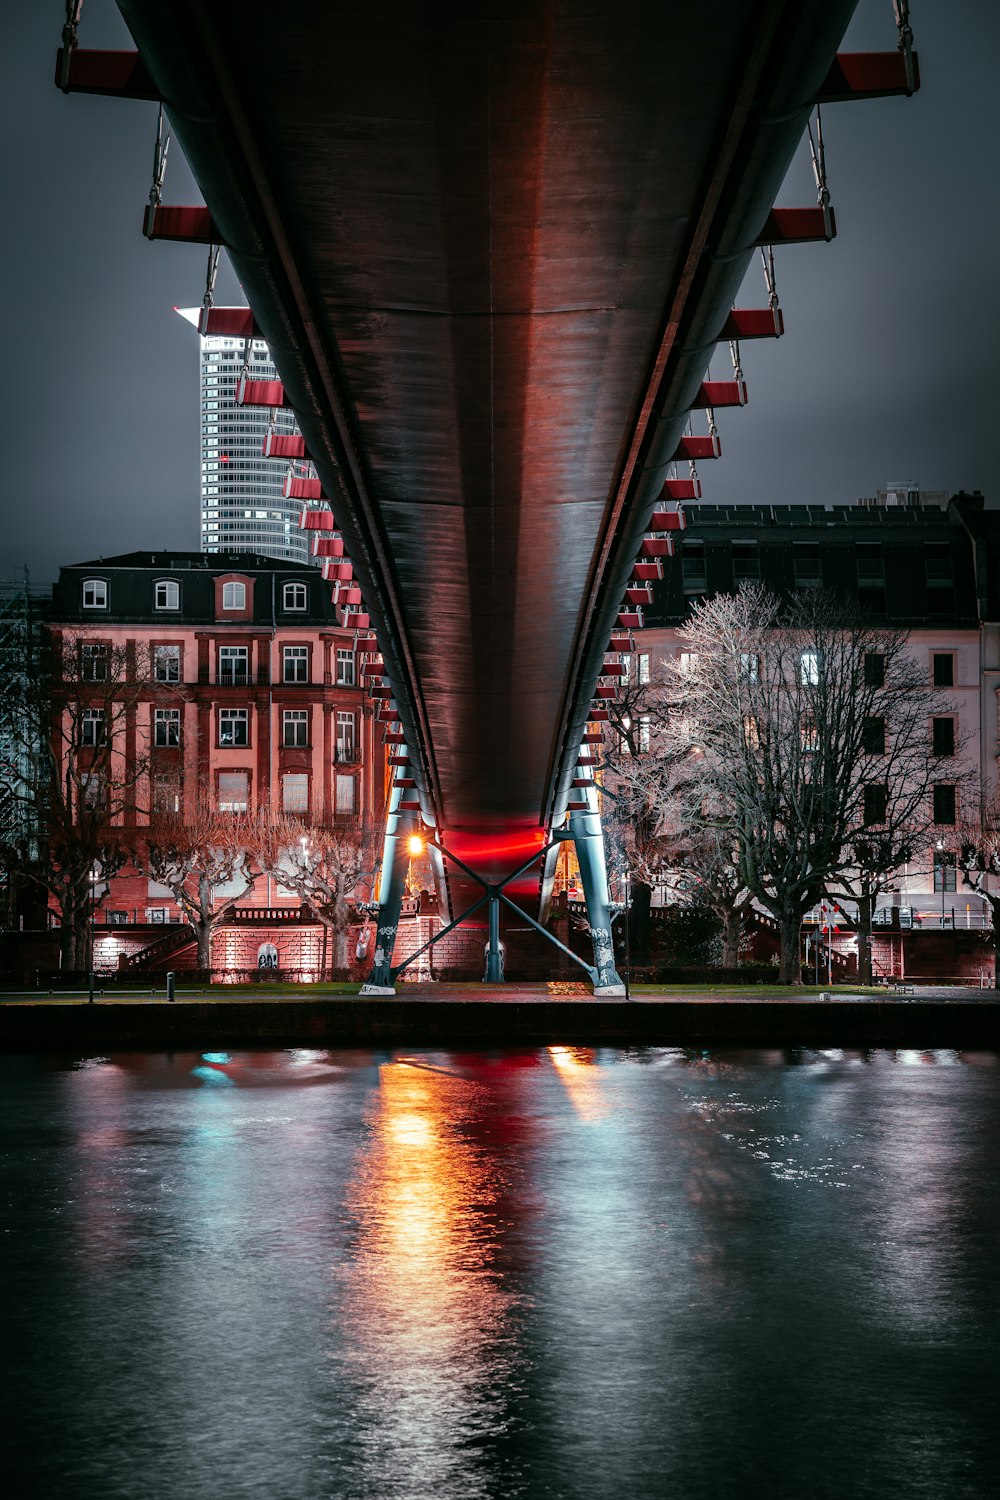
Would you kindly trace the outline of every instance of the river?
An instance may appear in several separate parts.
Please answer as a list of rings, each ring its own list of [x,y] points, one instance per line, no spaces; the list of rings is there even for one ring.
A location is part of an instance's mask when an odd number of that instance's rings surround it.
[[[1000,1386],[1000,1060],[995,1054],[546,1049],[514,1053],[312,1051],[1,1058],[5,1464],[13,1495],[105,1500],[271,1497],[275,1500],[487,1500],[795,1497],[978,1497],[997,1493]]]

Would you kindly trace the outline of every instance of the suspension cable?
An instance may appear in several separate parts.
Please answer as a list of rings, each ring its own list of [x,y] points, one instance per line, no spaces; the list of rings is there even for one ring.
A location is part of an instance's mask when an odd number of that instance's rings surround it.
[[[812,121],[807,122],[807,132],[813,172],[817,193],[817,202],[823,213],[827,234],[832,236],[831,217],[831,198],[827,182],[824,139],[823,135],[821,109],[817,103],[816,110],[816,127],[814,136]]]
[[[208,331],[208,316],[214,304],[216,282],[220,251],[220,245],[212,244],[209,248],[206,276],[206,284],[203,299],[203,333]]]
[[[779,310],[779,300],[776,285],[776,277],[773,244],[760,247],[765,282],[768,295],[769,306],[773,314]]]
[[[66,0],[66,19],[62,32],[62,49],[60,61],[59,86],[64,92],[68,92],[69,88],[72,52],[78,47],[78,30],[83,0]]]
[[[913,34],[909,22],[909,0],[893,0],[893,7],[898,35],[897,48],[903,54],[907,90],[912,93],[915,89],[916,85],[913,57]]]

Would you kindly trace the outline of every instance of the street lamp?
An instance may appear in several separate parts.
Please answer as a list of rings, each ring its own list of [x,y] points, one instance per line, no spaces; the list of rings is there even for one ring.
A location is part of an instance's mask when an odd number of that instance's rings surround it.
[[[89,996],[88,1003],[94,1003],[95,980],[95,923],[96,889],[100,874],[100,867],[95,863],[91,869],[89,879],[90,883],[89,942]]]

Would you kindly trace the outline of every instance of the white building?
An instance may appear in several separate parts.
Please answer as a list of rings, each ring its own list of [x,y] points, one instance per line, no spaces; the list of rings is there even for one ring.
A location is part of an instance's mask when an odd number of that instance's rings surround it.
[[[273,420],[277,433],[295,432],[293,413],[235,404],[235,391],[244,360],[244,342],[242,338],[217,335],[200,336],[200,550],[206,553],[245,551],[288,561],[310,563],[309,537],[299,529],[300,501],[286,498],[283,492],[287,469],[283,462],[263,456],[263,443]],[[250,364],[254,379],[277,379],[277,375],[264,340],[251,341]],[[197,328],[201,308],[176,309]]]

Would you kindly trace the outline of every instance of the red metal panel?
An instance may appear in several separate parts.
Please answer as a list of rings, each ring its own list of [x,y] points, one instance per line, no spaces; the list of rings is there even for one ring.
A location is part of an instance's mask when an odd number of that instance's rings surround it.
[[[686,520],[683,510],[679,509],[671,511],[658,509],[653,513],[650,523],[651,530],[664,532],[683,530],[686,526]]]
[[[368,687],[369,696],[373,699],[387,701],[392,699],[393,695],[391,687],[381,684],[373,684]]]
[[[304,438],[298,434],[281,434],[269,431],[265,437],[262,450],[263,456],[268,457],[294,459],[305,459],[307,456]]]
[[[55,83],[66,93],[77,93],[159,101],[161,97],[146,68],[136,52],[73,48],[69,51],[68,60],[63,48],[57,51]]]
[[[314,534],[312,544],[312,553],[313,557],[330,558],[342,558],[344,554],[344,545],[342,537],[323,534]]]
[[[782,311],[779,307],[771,308],[759,309],[732,309],[720,333],[720,339],[753,339],[783,336],[784,326]]]
[[[592,731],[587,730],[582,737],[582,743],[587,744],[599,744],[603,742],[603,734],[600,730]]]
[[[326,532],[331,532],[336,528],[333,513],[328,509],[307,506],[303,508],[299,521],[300,529],[307,531]]]
[[[605,660],[602,665],[601,672],[601,676],[622,678],[627,675],[628,669],[624,662]]]
[[[267,407],[282,407],[287,404],[283,384],[276,380],[255,380],[248,377],[241,377],[236,386],[235,399],[237,405],[253,405]]]
[[[648,535],[643,538],[640,551],[642,557],[649,558],[659,558],[672,555],[673,551],[672,539],[670,537],[655,535]]]
[[[612,699],[616,698],[618,690],[614,684],[598,682],[594,690],[596,699]]]
[[[712,459],[719,458],[721,454],[721,444],[717,435],[697,436],[689,435],[681,438],[672,457],[674,461]]]
[[[342,610],[342,623],[345,629],[352,629],[360,631],[367,631],[370,627],[370,616],[364,612],[353,610],[349,607]]]
[[[283,493],[286,498],[295,499],[319,500],[329,498],[322,494],[321,482],[317,479],[287,476],[283,488]]]
[[[663,566],[657,557],[647,560],[637,561],[633,569],[632,578],[639,582],[659,580],[663,578]]]
[[[643,616],[641,608],[633,608],[626,606],[621,609],[617,617],[617,623],[624,628],[635,629],[643,629]]]
[[[215,335],[242,338],[262,338],[250,307],[219,307],[213,306],[207,309],[203,308],[199,319],[199,332],[203,335]]]
[[[805,208],[777,208],[772,210],[756,243],[766,245],[818,242],[828,242],[836,236],[835,218],[832,208],[825,211],[821,206]]]
[[[895,51],[887,53],[842,53],[837,55],[817,97],[819,103],[843,102],[857,99],[904,95],[909,95],[920,87],[918,57],[916,53],[911,54],[912,80],[907,78],[906,58],[902,52]]]
[[[626,587],[625,594],[628,603],[635,605],[651,604],[653,600],[653,593],[652,586],[648,584],[630,584]]]
[[[170,206],[161,204],[156,206],[147,205],[144,215],[143,232],[150,240],[163,240],[207,244],[220,244],[220,237],[207,208],[202,206]]]
[[[598,704],[592,704],[590,709],[589,716],[590,720],[594,722],[608,722],[610,719],[610,714],[608,709],[602,705]]]
[[[702,493],[700,481],[691,479],[668,479],[664,481],[663,489],[661,493],[662,497],[677,500],[684,500],[699,499]]]
[[[691,405],[696,408],[713,407],[728,407],[745,406],[749,400],[745,381],[731,381],[704,381]]]

